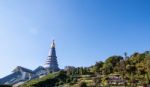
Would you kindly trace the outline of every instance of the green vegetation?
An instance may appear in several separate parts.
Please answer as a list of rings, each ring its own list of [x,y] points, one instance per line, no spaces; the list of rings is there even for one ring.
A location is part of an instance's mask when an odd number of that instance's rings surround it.
[[[19,87],[55,87],[53,86],[60,87],[136,87],[140,86],[147,87],[147,85],[150,85],[150,51],[147,51],[143,53],[137,53],[137,52],[130,56],[126,56],[128,55],[125,53],[125,57],[119,56],[112,56],[103,61],[96,62],[96,64],[92,66],[88,67],[80,67],[74,68],[76,67],[70,67],[63,71],[62,71],[55,73],[50,74],[41,78],[32,80],[28,82]]]
[[[64,73],[66,72],[61,71],[59,72],[57,72],[52,74],[48,74],[48,75],[44,77],[39,79],[35,79],[28,82],[27,82],[21,86],[19,87],[52,87],[64,84],[66,81],[65,81],[67,78],[66,74]]]

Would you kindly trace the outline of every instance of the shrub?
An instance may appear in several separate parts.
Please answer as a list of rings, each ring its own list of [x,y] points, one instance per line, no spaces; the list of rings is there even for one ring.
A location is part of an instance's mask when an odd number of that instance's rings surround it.
[[[80,82],[79,85],[79,87],[87,87],[86,83],[84,82]]]

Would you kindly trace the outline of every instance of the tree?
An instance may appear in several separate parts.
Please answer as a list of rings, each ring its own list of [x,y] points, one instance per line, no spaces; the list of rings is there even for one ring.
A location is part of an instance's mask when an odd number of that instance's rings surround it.
[[[147,55],[144,61],[145,63],[145,67],[147,72],[150,72],[150,55]]]
[[[129,74],[137,72],[136,71],[136,69],[135,65],[127,65],[126,67],[128,73],[129,71]]]
[[[87,87],[86,83],[84,82],[80,82],[79,85],[79,87]]]
[[[121,62],[119,61],[123,59],[123,57],[119,56],[112,56],[110,57],[107,59],[106,59],[105,63],[107,64],[111,63],[109,64],[112,64],[112,67],[114,67],[118,64],[117,63]]]

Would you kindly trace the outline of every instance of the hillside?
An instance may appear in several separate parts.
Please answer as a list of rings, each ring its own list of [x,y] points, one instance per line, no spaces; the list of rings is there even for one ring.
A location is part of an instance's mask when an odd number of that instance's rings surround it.
[[[29,81],[19,87],[55,87],[53,86],[60,87],[88,87],[98,87],[102,86],[103,87],[107,86],[116,87],[116,86],[120,87],[129,86],[134,87],[141,86],[148,87],[146,86],[150,84],[150,51],[147,51],[143,53],[135,53],[130,56],[126,56],[128,55],[125,53],[125,57],[119,56],[112,56],[103,61],[96,62],[96,64],[92,66],[88,67],[77,67],[77,68],[70,66],[68,66],[65,70],[54,73],[48,74],[48,75],[38,79],[36,79]]]

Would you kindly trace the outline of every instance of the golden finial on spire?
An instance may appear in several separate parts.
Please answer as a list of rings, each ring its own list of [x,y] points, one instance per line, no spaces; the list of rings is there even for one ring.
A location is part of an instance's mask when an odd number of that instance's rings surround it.
[[[51,48],[55,48],[55,44],[54,39],[51,46]]]

